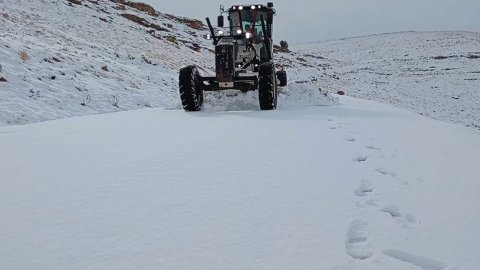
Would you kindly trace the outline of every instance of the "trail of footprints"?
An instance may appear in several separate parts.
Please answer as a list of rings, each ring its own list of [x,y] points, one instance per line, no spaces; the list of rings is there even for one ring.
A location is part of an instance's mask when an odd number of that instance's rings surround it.
[[[372,197],[375,190],[375,185],[368,179],[362,179],[359,184],[359,185],[353,192],[358,199],[356,203],[357,207],[370,207],[375,210],[388,215],[397,223],[404,226],[412,226],[417,222],[414,216],[403,211],[398,206],[394,205],[379,206]],[[347,254],[354,259],[361,260],[367,259],[373,256],[374,250],[369,240],[369,225],[367,221],[360,219],[352,221],[346,233],[345,245]],[[394,178],[398,175],[395,171],[379,166],[375,170],[380,176]],[[353,158],[353,161],[361,164],[369,162],[370,156],[368,155],[359,155]],[[351,134],[343,138],[348,142],[358,142],[357,137],[351,135],[361,135],[357,132],[350,132]],[[371,145],[364,146],[367,151],[380,154],[381,148]],[[340,125],[329,127],[330,130],[337,130],[343,128],[340,126],[344,123],[337,123]]]
[[[396,222],[405,226],[411,226],[416,223],[416,219],[414,216],[404,212],[401,208],[395,205],[379,206],[372,197],[375,190],[375,185],[369,179],[362,179],[358,187],[353,191],[354,195],[358,197],[357,206],[362,207],[371,207],[380,212],[385,213],[392,217]],[[355,220],[350,225],[346,235],[346,241],[345,243],[347,254],[354,259],[362,260],[370,258],[373,254],[373,248],[370,243],[368,237],[368,223],[363,220]],[[377,167],[374,171],[385,177],[397,177],[397,172],[381,167]],[[362,163],[367,162],[369,158],[367,155],[360,155],[354,158],[354,162]],[[380,151],[380,148],[373,146],[366,146],[367,149],[375,151]]]

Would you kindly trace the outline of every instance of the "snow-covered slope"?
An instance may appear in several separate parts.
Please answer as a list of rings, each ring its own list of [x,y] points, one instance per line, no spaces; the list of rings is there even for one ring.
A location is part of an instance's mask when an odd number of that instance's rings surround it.
[[[202,66],[209,65],[212,60],[207,54],[195,51],[192,46],[201,51],[207,46],[206,40],[196,38],[204,32],[203,28],[195,29],[165,14],[153,16],[128,6],[107,1],[83,1],[83,5],[78,5],[68,1],[6,0],[0,6],[0,63],[3,67],[3,73],[8,82],[0,83],[0,124],[19,124],[75,116],[149,107],[173,107],[177,99],[177,68],[188,63],[196,63]],[[122,14],[144,19],[152,27],[146,27],[125,18]]]
[[[2,270],[51,269],[339,269],[391,270],[446,269],[478,270],[480,266],[480,196],[479,174],[480,134],[475,130],[435,121],[384,105],[342,97],[340,106],[285,108],[269,112],[247,111],[186,113],[180,110],[166,111],[151,109],[61,120],[22,126],[0,127],[0,264]]]
[[[338,77],[338,82],[350,96],[374,100],[413,110],[418,113],[440,120],[463,124],[470,127],[480,129],[480,33],[466,32],[403,32],[401,33],[385,34],[297,45],[294,47],[300,58],[302,54],[306,64],[314,66],[325,64],[325,60],[329,60],[328,65]]]

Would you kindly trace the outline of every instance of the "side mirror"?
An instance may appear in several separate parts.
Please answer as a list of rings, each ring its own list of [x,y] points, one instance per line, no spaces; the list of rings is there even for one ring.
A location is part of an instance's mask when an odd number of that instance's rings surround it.
[[[217,22],[217,26],[221,28],[222,27],[224,27],[224,18],[221,14],[219,17],[218,15]]]

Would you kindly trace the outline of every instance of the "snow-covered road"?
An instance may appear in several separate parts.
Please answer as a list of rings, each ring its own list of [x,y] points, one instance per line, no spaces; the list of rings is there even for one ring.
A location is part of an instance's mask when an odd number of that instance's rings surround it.
[[[177,110],[151,109],[60,120],[29,125],[0,127],[0,264],[2,269],[300,269],[473,269],[480,267],[480,196],[480,166],[480,135],[475,130],[431,120],[385,105],[343,97],[339,106],[284,107],[276,111],[212,111],[189,113]]]

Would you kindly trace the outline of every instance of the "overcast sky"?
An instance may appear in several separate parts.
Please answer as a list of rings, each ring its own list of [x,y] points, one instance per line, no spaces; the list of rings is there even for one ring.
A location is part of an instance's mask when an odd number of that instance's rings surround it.
[[[278,14],[275,18],[274,32],[276,40],[285,40],[293,42],[315,41],[380,33],[412,30],[417,31],[440,30],[460,30],[480,32],[480,0],[295,0],[283,0],[279,1],[273,1]],[[222,4],[226,7],[241,3],[250,4],[254,3],[263,4],[267,2],[257,1],[206,0],[198,1],[176,0],[172,1],[160,0],[136,0],[152,4],[161,12],[171,13],[188,17],[203,19],[208,16],[216,22],[215,18],[219,13],[219,5]]]

